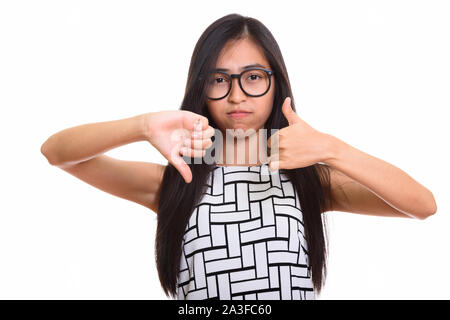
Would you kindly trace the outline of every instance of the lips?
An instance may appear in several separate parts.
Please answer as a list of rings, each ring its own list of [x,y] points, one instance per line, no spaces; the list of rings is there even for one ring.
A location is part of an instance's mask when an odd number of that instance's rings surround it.
[[[234,119],[238,119],[246,117],[250,114],[252,113],[250,112],[240,110],[236,110],[229,113],[228,112],[228,116]]]
[[[249,111],[243,110],[234,110],[229,112],[228,113],[228,114],[239,113],[250,113]]]

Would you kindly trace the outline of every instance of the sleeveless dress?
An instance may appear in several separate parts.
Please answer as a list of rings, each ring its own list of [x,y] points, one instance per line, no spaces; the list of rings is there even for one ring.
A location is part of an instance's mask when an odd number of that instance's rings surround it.
[[[294,190],[292,183],[282,169],[271,172],[266,164],[254,166],[215,166],[208,178],[207,191],[194,209],[186,226],[182,244],[182,251],[177,286],[177,300],[205,300],[209,299],[230,300],[314,300],[315,296],[308,257],[308,249],[298,195]]]

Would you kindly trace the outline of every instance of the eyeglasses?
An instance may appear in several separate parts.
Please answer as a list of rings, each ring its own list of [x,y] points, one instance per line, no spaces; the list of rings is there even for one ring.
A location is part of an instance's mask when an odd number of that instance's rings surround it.
[[[275,73],[271,70],[257,67],[245,70],[239,74],[231,74],[221,71],[215,71],[209,74],[206,80],[206,95],[208,99],[215,100],[219,100],[225,98],[230,93],[232,86],[232,78],[238,78],[238,82],[240,87],[245,94],[252,97],[257,97],[262,96],[269,91],[271,84],[271,76]]]

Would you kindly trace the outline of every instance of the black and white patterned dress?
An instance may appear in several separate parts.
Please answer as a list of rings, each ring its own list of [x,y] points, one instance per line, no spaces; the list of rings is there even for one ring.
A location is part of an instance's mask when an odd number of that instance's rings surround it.
[[[218,299],[223,300],[294,300],[315,299],[310,267],[308,261],[308,249],[304,231],[302,212],[298,197],[291,182],[282,170],[270,171],[267,164],[256,166],[216,166],[208,179],[208,189],[193,211],[186,228],[182,243],[182,250],[178,280],[178,300],[189,300]]]

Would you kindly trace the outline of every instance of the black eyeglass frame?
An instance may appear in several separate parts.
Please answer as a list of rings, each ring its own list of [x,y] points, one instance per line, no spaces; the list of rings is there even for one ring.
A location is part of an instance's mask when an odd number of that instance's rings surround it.
[[[247,96],[254,97],[259,97],[265,95],[269,90],[271,86],[271,77],[274,73],[274,71],[272,70],[267,69],[259,67],[254,67],[242,71],[240,74],[229,74],[223,71],[215,71],[211,73],[215,73],[213,74],[220,73],[226,75],[230,80],[231,78],[229,89],[225,95],[219,98],[211,98],[207,96],[206,97],[211,100],[220,100],[228,96],[228,95],[231,91],[233,83],[233,78],[238,78],[238,82],[241,89]],[[260,70],[264,71],[268,75],[269,83],[267,90],[263,93],[258,95],[253,95],[248,93],[244,90],[241,82],[241,78],[243,74],[252,70]]]

